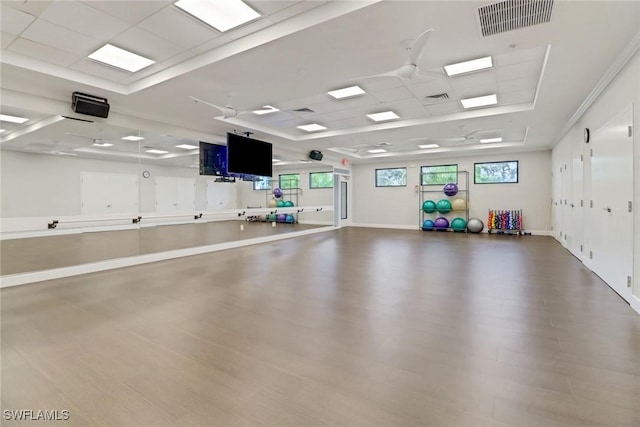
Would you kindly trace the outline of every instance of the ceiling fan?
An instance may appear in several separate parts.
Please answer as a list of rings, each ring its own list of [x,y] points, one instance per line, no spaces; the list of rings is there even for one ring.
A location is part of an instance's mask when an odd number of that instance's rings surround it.
[[[426,77],[439,78],[445,77],[444,74],[431,71],[421,71],[418,65],[423,54],[426,43],[430,35],[435,29],[428,29],[422,33],[411,43],[405,47],[407,58],[402,66],[391,71],[379,74],[364,77],[360,77],[360,79],[384,77],[392,77],[399,78],[403,80],[412,80],[422,76]]]
[[[214,104],[192,96],[187,97],[197,103],[203,104],[214,108],[220,111],[223,115],[223,119],[233,118],[248,111],[241,111],[237,110],[232,106],[228,103],[226,107],[220,106]]]

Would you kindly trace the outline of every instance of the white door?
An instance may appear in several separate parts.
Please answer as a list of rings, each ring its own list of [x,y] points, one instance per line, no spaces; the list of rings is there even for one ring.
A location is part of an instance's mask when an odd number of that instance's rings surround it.
[[[155,183],[156,212],[161,213],[169,213],[178,211],[177,196],[177,186],[175,177],[155,176]]]
[[[136,174],[120,174],[89,172],[81,172],[81,215],[102,215],[130,213],[138,213],[138,179]]]
[[[551,205],[554,230],[553,228],[553,235],[556,240],[561,241],[562,219],[561,214],[562,204],[561,206],[562,194],[562,162],[557,162],[553,164],[552,185],[553,185],[552,192],[552,207]]]
[[[566,248],[570,250],[573,244],[573,235],[574,231],[572,222],[573,216],[572,212],[573,200],[572,187],[573,179],[571,158],[567,157],[562,165],[562,198],[561,202],[562,230],[562,243]]]
[[[196,192],[195,189],[195,179],[191,178],[176,178],[176,183],[177,193],[176,197],[177,209],[180,212],[190,212],[194,211],[195,207]]]
[[[603,280],[627,301],[631,299],[631,288],[627,284],[627,278],[631,276],[633,259],[633,220],[629,205],[632,201],[633,189],[633,137],[629,134],[633,119],[632,110],[628,109],[593,134],[592,142],[593,155],[591,159],[592,171],[592,193],[593,199],[592,222],[593,269]]]
[[[572,240],[572,245],[568,248],[577,258],[581,259],[584,245],[583,235],[584,235],[583,225],[584,221],[583,217],[584,213],[583,186],[583,163],[582,146],[580,145],[580,150],[576,150],[573,155],[572,178],[572,200],[570,204],[572,219],[571,219],[573,235]]]

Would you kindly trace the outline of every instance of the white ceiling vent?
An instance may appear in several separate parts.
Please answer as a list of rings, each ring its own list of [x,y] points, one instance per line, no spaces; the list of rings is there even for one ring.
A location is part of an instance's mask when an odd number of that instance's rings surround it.
[[[424,101],[425,99],[425,105],[428,105],[440,103],[449,100],[449,95],[446,93],[439,93],[441,94],[437,94],[425,96]]]
[[[553,0],[507,0],[478,8],[478,19],[482,36],[489,36],[526,27],[543,23],[549,22],[553,6]]]

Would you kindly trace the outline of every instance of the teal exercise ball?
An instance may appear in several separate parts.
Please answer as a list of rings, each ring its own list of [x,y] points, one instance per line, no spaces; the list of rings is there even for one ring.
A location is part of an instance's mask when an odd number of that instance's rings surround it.
[[[423,231],[429,231],[433,229],[434,227],[434,223],[433,221],[428,219],[428,220],[423,221],[422,228]]]
[[[449,213],[452,209],[451,201],[444,199],[437,201],[436,208],[440,214],[444,214]]]
[[[434,201],[430,200],[423,201],[422,208],[425,213],[432,213],[436,211],[436,204]]]
[[[282,208],[280,207],[285,207],[285,202],[282,200],[277,200],[277,207]]]
[[[270,215],[269,214],[267,218],[268,222],[276,222],[277,220],[277,215],[273,214]]]
[[[291,201],[289,200],[284,202],[284,207],[294,207],[294,203]]]
[[[458,217],[453,219],[451,223],[451,227],[454,231],[459,232],[465,231],[467,225],[465,219]]]

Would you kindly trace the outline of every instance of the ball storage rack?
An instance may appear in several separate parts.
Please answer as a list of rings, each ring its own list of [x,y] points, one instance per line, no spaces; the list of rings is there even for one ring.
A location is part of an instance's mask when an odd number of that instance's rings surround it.
[[[440,216],[446,217],[450,224],[455,217],[463,218],[466,224],[469,220],[469,171],[458,171],[457,176],[456,183],[458,190],[456,194],[452,196],[446,195],[443,190],[444,184],[423,184],[423,176],[437,177],[440,175],[451,175],[451,172],[442,172],[420,173],[418,192],[419,192],[419,227],[422,231],[422,224],[425,219],[435,219]],[[423,203],[427,200],[432,200],[437,203],[438,199],[445,199],[451,202],[456,198],[463,198],[466,209],[462,210],[452,209],[446,213],[442,213],[437,210],[429,214],[422,209]],[[454,231],[464,233],[469,233],[465,226],[465,230],[454,230],[451,226],[438,229],[435,228],[429,231]]]

